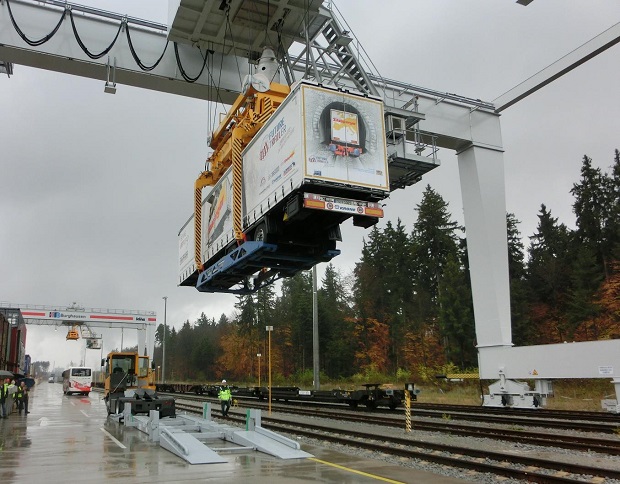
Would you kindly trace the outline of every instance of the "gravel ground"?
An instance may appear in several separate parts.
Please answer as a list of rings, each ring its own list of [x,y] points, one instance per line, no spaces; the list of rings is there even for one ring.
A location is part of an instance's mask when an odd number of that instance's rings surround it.
[[[505,452],[523,456],[534,456],[558,462],[579,462],[584,465],[609,468],[620,470],[620,457],[604,455],[595,452],[587,453],[558,448],[545,448],[538,446],[489,439],[457,436],[439,432],[415,431],[415,423],[411,433],[407,433],[403,430],[386,428],[374,425],[349,422],[343,422],[347,429],[376,433],[379,441],[389,441],[390,435],[402,438],[408,437],[413,441],[439,443],[449,445],[465,445],[471,448],[496,452]],[[511,479],[448,467],[423,460],[394,457],[349,446],[329,443],[316,439],[294,436],[289,436],[302,443],[330,448],[336,451],[365,458],[377,460],[460,479],[466,482],[487,483],[522,483],[527,481]],[[584,435],[580,432],[560,431],[556,429],[532,428],[534,430],[552,434],[573,435]],[[294,420],[289,414],[279,414],[275,411],[273,417],[278,417],[303,423],[305,417],[294,416]],[[308,416],[308,422],[323,423],[335,426],[335,421]],[[595,438],[618,439],[619,437],[607,434],[599,434],[587,433],[586,435]],[[609,484],[620,484],[620,480],[608,480],[602,481],[591,481]],[[495,424],[484,424],[489,427],[502,427]]]

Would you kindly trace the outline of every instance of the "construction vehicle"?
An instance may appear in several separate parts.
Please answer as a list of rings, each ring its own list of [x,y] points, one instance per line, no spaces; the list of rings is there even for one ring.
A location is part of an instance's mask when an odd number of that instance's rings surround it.
[[[289,277],[318,263],[328,261],[337,255],[336,242],[341,240],[340,224],[352,216],[354,225],[368,227],[374,225],[384,213],[379,202],[389,195],[388,163],[382,99],[323,86],[307,81],[297,82],[292,88],[270,81],[278,73],[271,49],[265,49],[256,74],[248,76],[242,93],[214,133],[211,144],[214,151],[209,160],[210,169],[202,173],[195,184],[195,211],[179,232],[180,284],[196,286],[199,291],[245,293],[252,292],[282,277]],[[214,186],[203,200],[202,187]],[[194,258],[191,253],[191,239],[194,239]]]
[[[108,414],[122,415],[126,404],[131,404],[131,411],[132,415],[141,414],[147,414],[152,410],[158,410],[160,418],[175,416],[175,400],[171,397],[158,395],[155,390],[154,375],[153,369],[149,364],[149,357],[140,355],[136,352],[110,352],[106,358],[101,360],[101,365],[104,369],[105,380],[104,387],[104,398]]]

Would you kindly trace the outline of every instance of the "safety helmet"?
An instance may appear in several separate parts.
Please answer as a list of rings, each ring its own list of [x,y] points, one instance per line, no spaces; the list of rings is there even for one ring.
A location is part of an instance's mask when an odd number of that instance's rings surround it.
[[[225,379],[223,380],[222,381],[223,384],[227,383]]]

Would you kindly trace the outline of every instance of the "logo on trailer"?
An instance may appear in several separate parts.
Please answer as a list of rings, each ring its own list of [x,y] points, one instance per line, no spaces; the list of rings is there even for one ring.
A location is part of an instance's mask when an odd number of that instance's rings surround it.
[[[334,206],[333,203],[329,202],[327,204],[327,209],[329,210],[333,210]]]
[[[143,317],[138,317],[138,316],[134,319],[137,321],[145,321],[147,320]]]

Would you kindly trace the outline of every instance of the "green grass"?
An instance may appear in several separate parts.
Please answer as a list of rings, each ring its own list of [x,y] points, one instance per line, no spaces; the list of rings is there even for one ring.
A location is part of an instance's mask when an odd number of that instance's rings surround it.
[[[580,380],[555,380],[553,384],[554,396],[547,398],[546,408],[560,410],[604,411],[601,406],[601,400],[605,398],[616,398],[613,386],[607,379],[601,380]],[[481,395],[480,381],[475,381],[445,382],[420,386],[422,391],[417,400],[422,403],[481,405]],[[482,392],[488,393],[488,382],[483,382]],[[534,388],[533,382],[530,382],[530,388]]]

